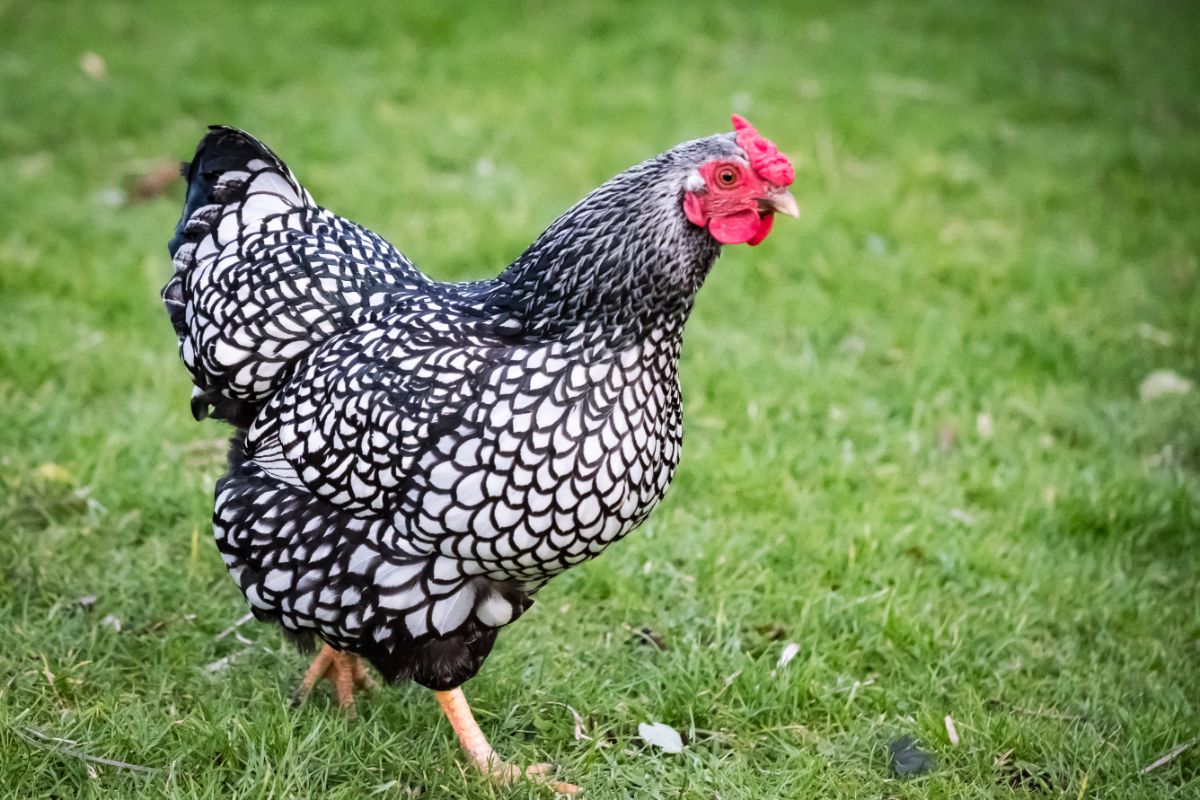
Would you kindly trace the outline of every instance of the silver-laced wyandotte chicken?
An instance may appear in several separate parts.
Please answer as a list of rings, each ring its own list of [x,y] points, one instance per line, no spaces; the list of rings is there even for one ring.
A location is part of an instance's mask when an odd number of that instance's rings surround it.
[[[276,621],[294,638],[325,643],[299,687],[300,700],[322,676],[332,681],[339,704],[353,712],[353,690],[371,683],[359,655],[390,681],[411,679],[433,690],[474,764],[499,781],[530,773],[545,782],[545,764],[523,772],[501,761],[480,731],[458,686],[477,673],[501,628],[517,619],[550,577],[597,555],[640,523],[663,497],[679,459],[682,427],[678,364],[683,330],[698,289],[724,244],[762,242],[777,213],[797,214],[789,161],[744,119],[734,116],[735,132],[688,142],[615,176],[564,213],[510,266],[492,280],[453,284],[431,280],[379,236],[316,205],[281,160],[255,138],[232,128],[213,127],[184,171],[188,183],[183,213],[170,247],[175,272],[162,293],[193,388],[192,414],[226,419],[236,427],[228,473],[217,483],[213,524],[221,556],[258,619]]]

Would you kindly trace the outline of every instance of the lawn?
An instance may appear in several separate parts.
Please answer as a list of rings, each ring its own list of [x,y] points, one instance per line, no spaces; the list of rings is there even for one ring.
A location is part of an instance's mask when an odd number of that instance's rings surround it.
[[[687,442],[673,491],[647,524],[603,557],[552,582],[466,690],[495,745],[520,762],[552,760],[592,798],[1197,798],[1200,780],[1200,390],[1143,398],[1138,387],[1157,369],[1200,383],[1200,13],[1188,2],[530,4],[521,12],[431,4],[27,3],[0,3],[0,797],[504,798],[549,796],[528,784],[501,790],[467,773],[452,733],[426,689],[399,685],[363,699],[359,722],[343,720],[324,691],[298,712],[287,701],[307,661],[269,627],[236,623],[246,610],[210,539],[211,486],[223,468],[223,427],[189,417],[188,384],[158,299],[183,186],[152,186],[163,165],[188,157],[207,123],[237,124],[268,140],[324,204],[381,232],[437,278],[462,279],[494,275],[566,206],[619,170],[681,141],[727,128],[729,111],[742,111],[794,158],[802,220],[782,220],[760,248],[729,247],[700,295],[684,346]],[[683,752],[667,754],[638,738],[641,722],[662,722],[683,734]],[[906,736],[929,758],[921,775],[899,775],[888,748]]]

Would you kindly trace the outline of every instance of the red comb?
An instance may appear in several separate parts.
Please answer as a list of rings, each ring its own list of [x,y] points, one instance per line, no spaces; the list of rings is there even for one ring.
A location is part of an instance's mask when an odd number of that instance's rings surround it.
[[[746,152],[752,168],[763,179],[776,186],[788,186],[794,181],[794,170],[787,158],[779,152],[777,147],[773,142],[759,134],[756,128],[743,117],[732,113],[731,118],[736,134],[736,143]]]

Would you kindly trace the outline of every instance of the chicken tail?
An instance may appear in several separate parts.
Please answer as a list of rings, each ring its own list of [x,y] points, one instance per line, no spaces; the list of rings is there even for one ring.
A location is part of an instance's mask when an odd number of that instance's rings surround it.
[[[362,309],[384,307],[391,292],[428,282],[400,253],[373,233],[316,205],[288,168],[266,145],[240,130],[213,125],[184,169],[187,185],[182,214],[168,247],[174,270],[161,296],[177,338],[181,357],[193,380],[192,411],[197,420],[210,415],[246,428],[272,394],[286,382],[297,360],[323,340],[362,321]]]

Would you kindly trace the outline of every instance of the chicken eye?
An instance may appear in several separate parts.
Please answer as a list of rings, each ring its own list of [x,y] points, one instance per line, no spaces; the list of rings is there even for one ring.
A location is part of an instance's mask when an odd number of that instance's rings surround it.
[[[720,185],[724,187],[731,187],[736,183],[737,175],[735,171],[729,167],[725,167],[718,171],[717,175],[717,179]]]

